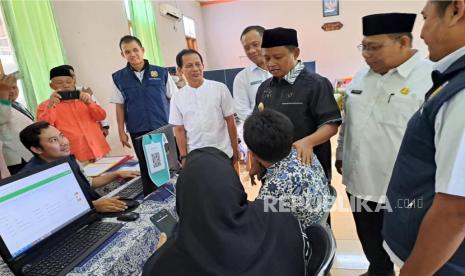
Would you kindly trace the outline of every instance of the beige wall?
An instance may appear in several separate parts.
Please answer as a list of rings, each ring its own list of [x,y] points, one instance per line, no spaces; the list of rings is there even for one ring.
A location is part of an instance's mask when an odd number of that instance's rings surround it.
[[[183,14],[193,19],[196,25],[196,32],[199,50],[205,57],[205,64],[208,65],[208,58],[205,53],[205,45],[204,26],[202,13],[202,9],[195,1],[162,1],[164,2],[154,1],[153,4],[154,11],[158,24],[158,28],[161,46],[166,66],[175,66],[175,55],[181,50],[187,47],[182,20],[178,21],[160,15],[159,8],[159,3],[166,3],[175,7],[181,10]]]
[[[340,0],[340,16],[329,17],[323,18],[321,1],[306,1],[238,1],[204,7],[203,12],[205,33],[209,34],[206,41],[210,68],[231,68],[247,65],[248,61],[244,58],[244,54],[239,41],[240,34],[246,26],[258,24],[268,28],[283,26],[294,28],[298,31],[298,35],[301,52],[301,59],[306,61],[315,60],[318,73],[326,76],[332,81],[336,78],[353,75],[363,63],[360,52],[355,48],[361,42],[362,36],[361,17],[367,14],[393,12],[408,12],[419,13],[426,1],[402,1],[398,0],[382,1],[368,1]],[[426,48],[419,36],[422,18],[418,15],[414,30],[414,46],[418,48],[426,55]],[[340,31],[325,32],[320,28],[325,22],[340,21],[345,25]]]
[[[58,27],[61,33],[69,64],[76,69],[78,85],[91,87],[103,108],[107,111],[107,118],[111,126],[110,133],[107,139],[111,146],[113,154],[132,153],[132,151],[122,149],[118,136],[114,106],[109,101],[113,92],[111,74],[121,68],[125,66],[126,62],[120,55],[118,44],[120,38],[129,33],[124,4],[123,0],[117,1],[54,1],[53,6]],[[167,66],[174,66],[176,53],[185,48],[186,44],[182,22],[177,22],[159,15],[159,2],[153,1],[154,12],[157,20],[162,52]],[[177,2],[178,7],[188,16],[196,21],[199,44],[200,50],[205,49],[203,35],[203,22],[200,8],[197,2]],[[177,5],[173,1],[172,5]]]

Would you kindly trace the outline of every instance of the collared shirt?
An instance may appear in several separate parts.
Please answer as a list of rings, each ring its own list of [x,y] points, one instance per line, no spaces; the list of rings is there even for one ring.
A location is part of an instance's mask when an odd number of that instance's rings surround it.
[[[27,126],[33,123],[31,119],[23,113],[14,108],[11,101],[2,100],[0,103],[0,139],[3,143],[3,153],[7,166],[21,164],[22,160],[28,161],[32,156],[29,150],[23,146],[19,139],[19,133]]]
[[[465,197],[465,116],[463,116],[463,109],[465,105],[465,88],[457,94],[442,106],[436,115],[435,122],[435,143],[436,153],[435,158],[436,164],[435,187],[436,193],[441,193]],[[465,47],[462,47],[440,60],[434,65],[434,69],[443,72],[461,57],[465,55]],[[393,252],[385,241],[383,241],[383,246],[393,262],[400,267],[404,265],[403,261]]]
[[[298,62],[291,71],[282,78],[285,80],[290,84],[294,84],[294,83],[299,75],[300,75],[301,71],[305,68],[304,64],[300,61],[298,61]]]
[[[359,198],[380,203],[384,202],[387,189],[397,154],[409,119],[418,109],[424,101],[424,95],[433,86],[430,77],[433,67],[433,63],[421,57],[418,52],[404,63],[382,75],[376,73],[367,67],[357,73],[346,90],[344,122],[340,130],[336,159],[343,160],[343,182],[347,187],[347,192]]]
[[[255,105],[255,101],[257,90],[261,83],[272,76],[269,72],[265,70],[254,64],[245,68],[237,74],[234,80],[233,87],[233,92],[235,108],[235,111],[239,118],[243,121],[251,114]]]
[[[104,120],[106,116],[105,110],[95,103],[86,104],[79,100],[72,100],[62,101],[52,108],[48,107],[49,100],[46,100],[38,106],[37,116],[38,120],[46,121],[61,131],[69,139],[71,153],[75,155],[78,160],[82,162],[100,158],[107,154],[111,150],[102,132],[98,122]]]
[[[110,103],[119,104],[123,104],[125,103],[124,98],[121,91],[118,88],[114,82],[112,82],[113,88],[113,95],[111,99],[110,98]],[[168,80],[166,84],[166,96],[167,98],[171,98],[178,90],[176,84],[172,78],[168,73]],[[145,69],[141,71],[133,71],[135,75],[139,80],[141,83],[143,78]]]
[[[265,204],[271,204],[275,201],[266,198],[273,198],[278,199],[290,207],[291,211],[300,222],[304,229],[312,224],[319,223],[325,212],[325,208],[330,199],[329,189],[324,171],[315,154],[312,156],[312,165],[305,165],[297,159],[297,151],[293,148],[289,155],[285,158],[277,162],[268,168],[264,177],[264,182],[259,192],[258,199],[265,199]],[[271,206],[277,209],[279,206]]]
[[[463,114],[463,109],[465,106],[465,88],[441,107],[436,116],[435,123],[435,140],[436,154],[435,158],[437,167],[436,172],[436,182],[435,187],[437,192],[465,197],[465,117]],[[453,63],[461,57],[465,55],[465,47],[462,47],[439,61],[435,66],[436,70],[443,72]]]
[[[318,74],[310,72],[304,67],[302,67],[302,63],[297,63],[294,69],[284,78],[278,78],[274,77],[267,80],[258,88],[256,100],[256,108],[254,112],[258,109],[258,105],[262,103],[265,108],[270,108],[282,113],[288,117],[292,122],[294,126],[293,139],[296,141],[313,134],[322,126],[328,124],[334,124],[339,125],[342,120],[339,108],[336,103],[332,86],[328,79]],[[313,149],[324,169],[327,177],[331,180],[331,146],[328,140]]]
[[[208,147],[214,147],[226,153],[229,157],[233,156],[231,144],[226,122],[224,118],[234,114],[233,100],[227,87],[222,83],[205,79],[203,83],[199,88],[194,88],[187,85],[172,97],[170,105],[170,110],[169,123],[175,125],[183,125],[187,134],[187,146],[188,152],[199,148]]]

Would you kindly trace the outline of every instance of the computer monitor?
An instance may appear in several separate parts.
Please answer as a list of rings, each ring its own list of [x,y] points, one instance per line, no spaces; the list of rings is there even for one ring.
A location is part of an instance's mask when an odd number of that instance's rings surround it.
[[[90,213],[92,209],[90,201],[86,196],[81,185],[75,176],[73,169],[66,159],[57,163],[52,164],[32,173],[22,174],[0,181],[0,250],[4,259],[8,260],[18,258],[70,224]]]
[[[162,133],[164,134],[167,140],[167,143],[165,143],[165,149],[167,156],[169,167],[171,177],[172,176],[177,173],[178,173],[181,167],[178,157],[178,152],[176,143],[174,133],[173,125],[168,124],[139,137],[136,138],[136,143],[138,144],[134,148],[138,157],[140,156],[145,158],[140,158],[139,163],[144,190],[144,195],[147,195],[154,191],[157,187],[150,179],[143,149],[142,142],[143,136],[148,135]]]

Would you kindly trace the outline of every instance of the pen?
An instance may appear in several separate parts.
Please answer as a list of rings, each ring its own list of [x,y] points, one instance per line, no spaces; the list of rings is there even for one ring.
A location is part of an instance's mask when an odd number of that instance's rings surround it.
[[[395,95],[394,93],[391,93],[389,96],[387,103],[390,103],[391,97]]]

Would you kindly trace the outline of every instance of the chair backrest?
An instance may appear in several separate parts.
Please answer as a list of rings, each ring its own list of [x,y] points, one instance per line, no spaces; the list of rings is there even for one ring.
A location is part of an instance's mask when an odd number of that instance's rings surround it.
[[[330,199],[330,200],[327,204],[326,208],[327,208],[325,212],[320,221],[321,224],[325,225],[327,222],[330,212],[330,211],[336,200],[337,196],[337,192],[335,188],[333,186],[329,185]]]
[[[336,250],[336,242],[333,234],[331,230],[328,225],[315,224],[308,227],[305,231],[310,243],[312,252],[311,257],[307,266],[307,276],[324,276],[326,272],[330,270],[335,254]]]

